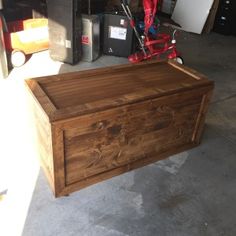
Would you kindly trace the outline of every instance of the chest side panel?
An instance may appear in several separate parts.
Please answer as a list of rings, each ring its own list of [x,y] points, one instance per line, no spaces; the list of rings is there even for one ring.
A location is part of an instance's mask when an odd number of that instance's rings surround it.
[[[40,161],[42,168],[43,168],[47,178],[54,192],[55,185],[54,184],[55,180],[54,175],[53,154],[52,147],[52,142],[51,125],[47,117],[37,102],[31,98],[30,100],[31,110],[33,114],[33,118],[35,125],[35,131],[37,143],[37,148],[40,159]]]
[[[193,138],[202,104],[203,99],[206,89],[199,89],[201,90],[166,96],[158,99],[148,100],[143,102],[80,117],[64,125],[64,137],[65,181],[67,186],[92,176],[123,166],[127,165],[141,159],[144,159],[151,155],[157,155],[158,161],[158,155],[175,148],[194,142]]]

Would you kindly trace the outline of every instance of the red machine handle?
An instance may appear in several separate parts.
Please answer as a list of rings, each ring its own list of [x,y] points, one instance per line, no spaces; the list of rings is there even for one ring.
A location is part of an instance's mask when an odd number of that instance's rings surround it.
[[[154,21],[154,20],[156,13],[158,4],[158,0],[143,0],[143,6],[145,15],[144,19],[145,27],[145,34],[147,34]]]

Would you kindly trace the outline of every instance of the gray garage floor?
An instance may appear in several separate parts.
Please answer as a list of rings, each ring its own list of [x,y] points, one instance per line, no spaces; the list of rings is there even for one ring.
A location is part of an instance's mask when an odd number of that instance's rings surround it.
[[[30,122],[24,114],[23,105],[24,101],[23,78],[47,74],[52,74],[117,64],[126,63],[127,59],[111,57],[102,57],[92,64],[88,63],[80,63],[75,66],[65,65],[51,61],[47,52],[35,54],[26,65],[11,72],[9,81],[1,81],[1,89],[5,101],[1,101],[3,112],[1,129],[5,131],[2,148],[5,153],[2,159],[6,188],[8,192],[0,203],[5,213],[4,217],[6,233],[0,235],[18,235],[29,236],[72,236],[76,235],[113,236],[155,236],[166,236],[173,235],[180,236],[219,235],[236,236],[236,230],[236,37],[227,37],[213,33],[200,36],[187,33],[181,33],[178,44],[185,60],[185,64],[207,75],[210,80],[214,80],[216,86],[214,95],[207,118],[202,144],[196,148],[171,157],[167,159],[108,180],[72,194],[68,197],[55,199],[50,190],[43,173],[35,162],[36,156],[29,130]]]

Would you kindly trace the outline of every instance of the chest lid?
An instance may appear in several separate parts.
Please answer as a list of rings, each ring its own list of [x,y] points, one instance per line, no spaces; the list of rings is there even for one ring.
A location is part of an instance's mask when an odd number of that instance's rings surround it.
[[[195,71],[174,62],[160,61],[156,60],[137,64],[131,64],[123,65],[70,73],[30,79],[26,80],[26,84],[37,101],[47,115],[50,121],[57,121],[63,119],[71,118],[76,116],[95,112],[137,102],[183,91],[204,86],[213,86],[213,82],[210,82],[205,76],[200,74]]]

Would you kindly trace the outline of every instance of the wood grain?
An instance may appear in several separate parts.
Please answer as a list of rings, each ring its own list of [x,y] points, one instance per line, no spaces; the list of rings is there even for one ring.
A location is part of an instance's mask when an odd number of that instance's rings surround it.
[[[158,154],[169,148],[171,148],[178,143],[178,145],[188,143],[191,141],[203,99],[202,91],[201,90],[191,94],[191,98],[186,94],[178,99],[178,103],[176,103],[176,95],[165,97],[165,99],[157,99],[127,106],[126,109],[119,108],[100,113],[94,114],[93,117],[85,116],[80,117],[76,122],[76,128],[65,129],[65,166],[67,174],[66,179],[69,184],[96,174],[131,162],[146,157],[150,152]]]
[[[199,144],[204,126],[204,122],[213,89],[213,83],[204,76],[196,71],[172,62],[164,62],[151,61],[135,65],[125,65],[39,78],[27,80],[26,84],[29,89],[35,109],[34,110],[38,132],[39,150],[44,170],[56,197],[64,195],[92,184],[145,165],[167,157],[171,155],[195,146]]]
[[[55,173],[53,161],[54,159],[52,148],[52,140],[51,125],[49,121],[49,119],[45,112],[40,105],[38,101],[35,97],[30,91],[28,98],[31,110],[31,111],[34,115],[33,116],[36,132],[37,148],[40,160],[41,166],[43,169],[49,183],[55,195],[56,188],[55,183],[56,177],[55,179]]]
[[[49,116],[50,121],[54,121],[91,113],[124,105],[128,103],[133,103],[156,97],[160,97],[176,91],[182,92],[191,88],[204,86],[210,83],[205,77],[193,70],[188,69],[173,62],[161,62],[157,64],[156,60],[155,62],[145,63],[129,66],[122,66],[98,69],[90,71],[86,71],[39,78],[33,81],[29,80],[26,81],[35,95]],[[46,109],[45,97],[47,97],[48,101],[47,106],[51,105],[52,109]],[[41,95],[37,90],[41,89]]]

